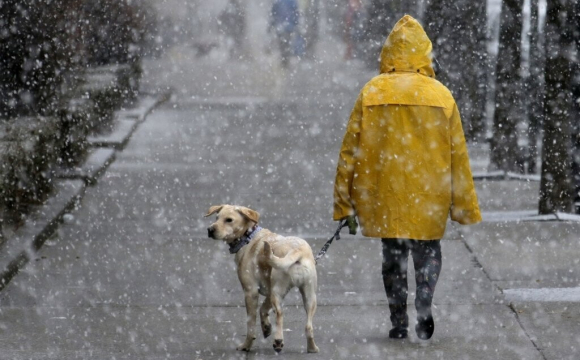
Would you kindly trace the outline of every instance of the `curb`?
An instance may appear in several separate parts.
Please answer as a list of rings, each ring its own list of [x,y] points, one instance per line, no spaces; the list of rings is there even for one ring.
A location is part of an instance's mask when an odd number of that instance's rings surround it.
[[[122,150],[126,145],[139,124],[144,121],[148,114],[156,107],[170,98],[170,91],[157,96],[151,95],[146,95],[137,101],[135,109],[121,110],[116,112],[114,120],[113,130],[110,134],[90,136],[86,139],[91,147],[102,147],[113,148],[117,150]]]
[[[116,116],[121,119],[122,118],[132,119],[140,122],[144,121],[146,117],[154,108],[163,103],[169,100],[172,92],[168,90],[158,95],[146,94],[141,98],[137,100],[135,107],[132,109],[125,110],[121,110],[116,112]]]
[[[580,215],[574,214],[557,212],[557,213],[543,215],[539,215],[537,210],[517,210],[515,211],[506,211],[484,212],[482,214],[484,222],[499,222],[503,223],[512,222],[548,222],[552,221],[561,222],[580,222]]]
[[[472,176],[474,181],[481,181],[485,180],[492,181],[508,180],[531,181],[538,182],[542,179],[540,175],[530,174],[520,174],[511,172],[501,171],[495,171],[491,172],[474,172]]]
[[[136,129],[138,124],[137,120],[136,120],[126,118],[114,119],[114,128],[111,134],[103,135],[91,136],[86,139],[91,147],[106,147],[113,148],[117,150],[122,150],[126,145],[131,136]]]
[[[120,126],[120,130],[107,136],[94,137],[91,145],[96,147],[90,151],[87,159],[83,165],[78,168],[63,170],[56,177],[54,195],[47,200],[43,205],[36,208],[27,216],[27,221],[9,238],[5,238],[0,243],[0,292],[4,289],[21,269],[32,259],[48,238],[52,236],[62,221],[65,214],[75,209],[82,199],[88,186],[96,184],[98,179],[115,159],[116,151],[122,150],[139,124],[144,121],[148,114],[156,107],[170,98],[170,92],[166,92],[156,96],[147,95],[137,101],[137,109],[123,110],[116,113],[116,119],[130,118],[132,123],[130,131],[128,131],[127,122]]]
[[[69,169],[64,169],[57,173],[57,177],[63,179],[79,179],[84,181],[88,185],[94,185],[102,174],[115,159],[115,149],[107,148],[97,148],[89,150],[88,158],[80,167]]]
[[[41,248],[45,241],[54,233],[65,214],[74,208],[81,199],[86,189],[85,184],[79,180],[57,180],[55,186],[55,195],[47,200],[43,206],[39,207],[29,214],[26,223],[16,231],[14,235],[0,246],[0,291],[5,287],[21,268],[25,266],[37,250]]]

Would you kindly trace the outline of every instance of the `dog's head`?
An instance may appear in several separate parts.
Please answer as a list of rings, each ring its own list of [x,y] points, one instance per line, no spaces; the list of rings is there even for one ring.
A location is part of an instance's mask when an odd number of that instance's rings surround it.
[[[208,229],[208,237],[218,240],[223,240],[229,243],[243,236],[247,231],[249,229],[258,223],[260,215],[255,211],[245,207],[229,205],[211,206],[205,217],[217,214],[216,220]]]

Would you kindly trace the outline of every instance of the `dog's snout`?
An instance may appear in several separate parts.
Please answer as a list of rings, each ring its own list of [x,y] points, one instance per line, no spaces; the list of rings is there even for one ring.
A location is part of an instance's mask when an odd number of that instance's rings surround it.
[[[211,227],[208,227],[208,237],[210,238],[214,238],[215,228]]]

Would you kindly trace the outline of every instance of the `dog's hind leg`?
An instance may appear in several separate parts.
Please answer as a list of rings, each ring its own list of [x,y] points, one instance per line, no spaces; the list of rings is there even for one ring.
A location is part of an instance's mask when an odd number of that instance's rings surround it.
[[[314,339],[312,322],[317,306],[316,287],[316,276],[312,280],[304,284],[300,289],[302,296],[304,306],[307,316],[307,321],[305,331],[306,336],[307,340],[307,349],[308,353],[316,353],[320,350],[315,343]]]
[[[272,307],[270,299],[270,297],[266,297],[261,306],[260,311],[261,326],[264,337],[265,338],[266,338],[270,336],[272,331],[272,328],[269,317],[269,311],[270,311]]]
[[[276,315],[276,329],[274,339],[273,347],[276,352],[281,352],[284,345],[283,336],[283,314],[281,305],[282,297],[277,291],[276,287],[273,287],[270,295],[271,303]]]
[[[253,341],[256,338],[255,331],[259,295],[257,290],[245,294],[245,300],[247,316],[247,333],[245,342],[237,347],[237,350],[242,351],[250,351]]]

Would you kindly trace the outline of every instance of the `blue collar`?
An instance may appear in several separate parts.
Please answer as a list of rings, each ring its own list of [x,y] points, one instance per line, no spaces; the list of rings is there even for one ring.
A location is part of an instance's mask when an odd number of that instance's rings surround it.
[[[249,243],[253,238],[262,228],[257,225],[256,224],[253,228],[246,232],[246,234],[240,238],[229,244],[229,248],[230,254],[235,254],[243,247]]]

